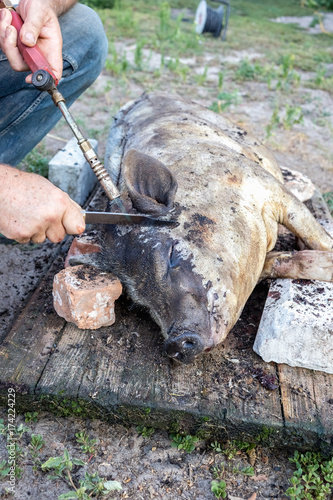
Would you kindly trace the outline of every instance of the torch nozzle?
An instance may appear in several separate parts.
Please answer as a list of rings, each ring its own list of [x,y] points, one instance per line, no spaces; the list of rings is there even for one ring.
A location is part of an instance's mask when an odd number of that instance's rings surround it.
[[[79,128],[67,107],[64,98],[57,88],[54,86],[47,92],[49,92],[55,104],[60,110],[67,123],[72,131],[85,158],[94,172],[98,180],[102,186],[108,197],[112,201],[117,199],[117,203],[120,209],[123,213],[126,213],[125,207],[119,198],[120,197],[120,193],[118,189],[111,179],[103,164],[99,159],[96,153],[88,140],[84,138]]]

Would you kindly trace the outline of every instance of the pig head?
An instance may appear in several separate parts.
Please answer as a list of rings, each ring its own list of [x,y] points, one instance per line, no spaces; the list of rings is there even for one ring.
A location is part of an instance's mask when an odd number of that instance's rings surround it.
[[[207,291],[202,278],[195,269],[190,248],[183,239],[176,239],[174,232],[178,223],[171,228],[155,226],[109,226],[104,235],[100,262],[119,277],[133,301],[148,308],[154,320],[159,324],[166,339],[165,346],[166,354],[186,364],[192,362],[196,355],[212,346],[210,319],[208,304]],[[123,200],[130,212],[134,210],[156,217],[161,217],[171,212],[175,219],[174,200],[177,189],[177,182],[173,173],[159,161],[132,149],[127,153],[123,163],[124,167],[123,177],[128,197]]]
[[[121,192],[122,200],[128,210],[158,217],[167,217],[177,222],[171,226],[109,226],[105,232],[99,265],[117,275],[125,286],[133,301],[146,307],[155,321],[159,324],[165,339],[165,350],[168,356],[184,363],[191,363],[197,355],[223,341],[239,317],[263,270],[267,254],[275,245],[279,223],[284,224],[305,242],[309,248],[328,250],[333,249],[333,241],[317,223],[308,210],[283,186],[281,173],[272,155],[257,141],[224,118],[195,103],[172,95],[145,95],[121,110],[111,131],[106,163]]]

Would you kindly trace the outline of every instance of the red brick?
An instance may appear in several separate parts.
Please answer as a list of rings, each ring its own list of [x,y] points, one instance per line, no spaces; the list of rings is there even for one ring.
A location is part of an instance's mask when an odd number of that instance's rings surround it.
[[[54,276],[53,295],[54,307],[58,315],[75,324],[81,329],[97,329],[103,326],[109,326],[115,322],[114,305],[115,300],[119,297],[122,292],[122,286],[119,280],[110,273],[102,273],[89,266],[80,265],[64,269]]]
[[[84,234],[77,236],[74,238],[67,255],[64,266],[66,268],[70,266],[69,261],[70,257],[81,255],[100,252],[101,248],[99,242],[98,236],[93,233],[89,234],[84,233]]]

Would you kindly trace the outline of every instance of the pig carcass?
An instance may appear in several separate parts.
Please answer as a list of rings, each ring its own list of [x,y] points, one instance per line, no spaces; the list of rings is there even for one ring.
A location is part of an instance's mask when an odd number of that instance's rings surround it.
[[[115,118],[108,142],[106,165],[121,192],[121,198],[128,211],[139,212],[156,217],[165,217],[178,221],[174,226],[108,226],[103,238],[103,248],[98,265],[119,277],[133,301],[148,308],[152,317],[160,326],[165,339],[164,347],[168,356],[184,363],[190,363],[200,353],[222,342],[238,319],[249,296],[262,276],[269,276],[276,260],[266,257],[276,243],[279,223],[283,224],[300,238],[309,249],[320,250],[325,257],[326,270],[332,280],[332,256],[333,240],[316,221],[306,207],[284,187],[280,169],[271,153],[258,141],[223,117],[194,102],[172,95],[160,94],[144,95],[140,99],[122,108]],[[313,278],[316,271],[311,267],[309,277],[301,262],[298,267],[304,277]],[[293,255],[284,255],[289,260]]]

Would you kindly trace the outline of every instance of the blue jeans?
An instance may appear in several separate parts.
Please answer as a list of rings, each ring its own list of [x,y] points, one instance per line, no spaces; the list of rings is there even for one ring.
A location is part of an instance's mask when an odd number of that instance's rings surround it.
[[[10,66],[5,55],[0,48],[0,163],[7,163],[16,166],[54,126],[62,116],[47,92],[41,92],[35,89],[33,85],[25,83],[26,72],[15,72]],[[103,26],[97,14],[87,6],[81,4],[77,4],[59,18],[63,39],[63,74],[58,88],[65,98],[69,107],[95,80],[103,68],[107,52],[107,41]]]

